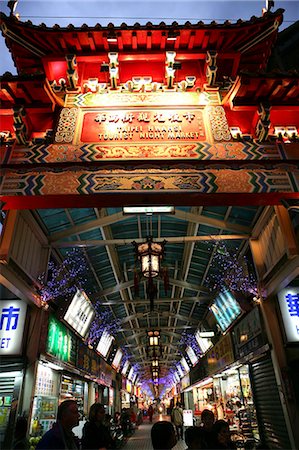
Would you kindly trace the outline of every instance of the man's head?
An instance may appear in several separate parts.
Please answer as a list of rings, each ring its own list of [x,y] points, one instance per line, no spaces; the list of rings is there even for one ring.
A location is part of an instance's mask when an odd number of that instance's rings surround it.
[[[152,445],[155,450],[170,450],[175,446],[177,442],[175,430],[171,422],[163,421],[159,421],[154,424],[151,430],[151,435]]]
[[[89,418],[90,422],[94,422],[103,423],[105,416],[105,409],[103,404],[99,403],[95,403],[90,407]]]
[[[79,419],[80,415],[79,414],[77,402],[74,400],[66,400],[60,404],[58,408],[57,419],[59,421],[63,428],[70,430],[79,424]]]
[[[201,420],[203,424],[203,427],[207,430],[211,430],[213,426],[215,419],[214,413],[210,410],[208,409],[204,409],[202,412],[201,416]]]
[[[201,428],[196,426],[192,426],[188,428],[187,428],[185,432],[185,441],[188,447],[188,449],[198,449],[205,448],[204,444],[203,443],[203,433]]]
[[[230,433],[229,424],[224,420],[217,420],[213,426],[213,432],[216,439],[219,443],[223,445],[227,445],[230,441],[230,437],[231,437]]]

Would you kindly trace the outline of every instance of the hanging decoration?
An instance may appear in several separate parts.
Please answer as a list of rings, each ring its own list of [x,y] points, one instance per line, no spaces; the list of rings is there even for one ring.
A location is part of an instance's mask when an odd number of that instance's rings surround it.
[[[146,287],[146,294],[150,301],[150,311],[153,311],[154,307],[154,300],[157,295],[157,287],[154,282],[154,278],[159,277],[163,278],[165,294],[167,294],[168,288],[168,273],[166,268],[162,268],[161,265],[164,255],[164,248],[167,241],[159,242],[153,242],[152,236],[148,236],[145,242],[138,244],[134,241],[131,243],[135,246],[136,258],[140,263],[140,271],[139,273],[135,267],[134,274],[134,284],[135,296],[139,296],[139,282],[142,275],[147,280]]]
[[[189,332],[185,330],[182,334],[181,337],[180,341],[178,343],[179,348],[185,349],[186,347],[190,346],[198,357],[201,355],[201,352],[199,347],[195,336],[194,333]]]
[[[114,337],[118,334],[121,324],[121,320],[114,317],[111,311],[107,310],[104,310],[99,300],[94,306],[96,312],[95,317],[90,327],[88,338],[88,344],[92,345],[98,340],[99,340],[104,331],[105,330]]]
[[[225,285],[231,292],[238,292],[255,295],[257,291],[257,280],[252,271],[248,271],[248,257],[238,255],[237,249],[233,251],[227,247],[224,241],[215,243],[212,249],[212,260],[210,266],[212,267],[206,280],[207,284],[211,292],[220,291]]]
[[[53,261],[49,261],[47,272],[39,276],[38,280],[41,286],[39,292],[43,302],[49,302],[50,300],[54,300],[62,296],[66,296],[68,294],[75,294],[78,289],[83,289],[87,281],[88,265],[82,250],[78,249],[75,249],[67,253],[61,264],[58,264]]]

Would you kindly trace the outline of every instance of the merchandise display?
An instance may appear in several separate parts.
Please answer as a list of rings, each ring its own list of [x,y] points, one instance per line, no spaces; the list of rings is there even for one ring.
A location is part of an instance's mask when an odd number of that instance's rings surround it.
[[[30,426],[30,436],[34,438],[41,436],[50,429],[56,420],[58,404],[57,389],[59,378],[59,373],[40,363],[38,367],[34,399],[33,404],[32,418]]]
[[[61,379],[61,383],[60,392],[59,403],[67,399],[73,399],[77,401],[79,413],[80,413],[80,417],[83,417],[84,411],[84,382],[80,380],[71,378],[71,377],[62,374]]]

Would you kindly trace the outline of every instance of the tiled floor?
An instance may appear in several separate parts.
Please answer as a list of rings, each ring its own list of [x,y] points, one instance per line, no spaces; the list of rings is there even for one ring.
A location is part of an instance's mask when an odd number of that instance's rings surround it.
[[[142,423],[138,428],[132,437],[130,437],[123,450],[152,450],[151,440],[150,433],[152,425],[147,418]],[[174,448],[173,450],[186,450],[186,445],[184,441],[180,440]],[[159,420],[170,420],[168,416],[156,415],[153,419],[153,423]]]

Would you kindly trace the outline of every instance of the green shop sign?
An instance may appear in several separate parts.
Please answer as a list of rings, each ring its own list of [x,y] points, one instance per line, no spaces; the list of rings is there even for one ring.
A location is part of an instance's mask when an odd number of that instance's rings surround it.
[[[51,355],[62,361],[69,362],[75,364],[76,354],[76,339],[70,330],[69,330],[60,322],[53,316],[50,316],[49,320],[47,341],[46,348],[46,352]]]

